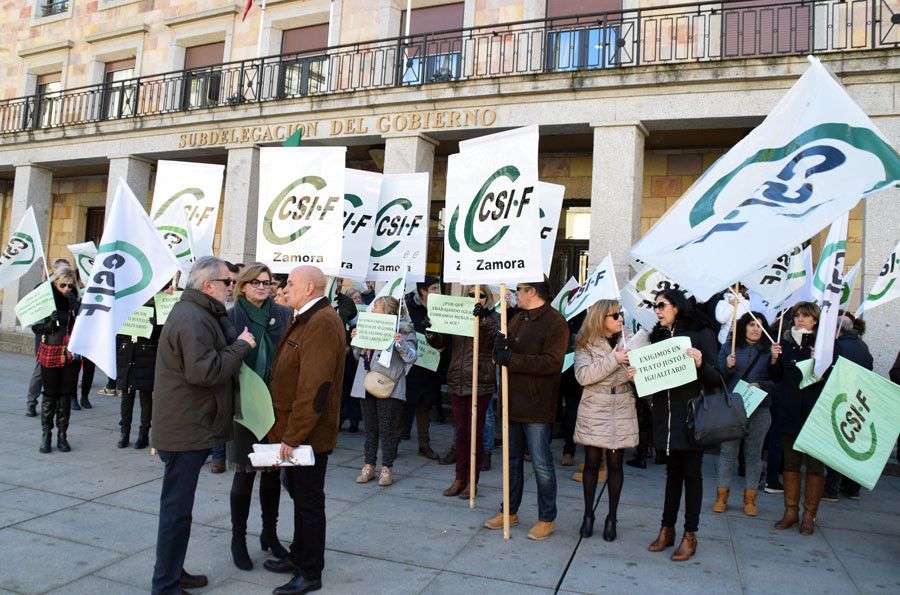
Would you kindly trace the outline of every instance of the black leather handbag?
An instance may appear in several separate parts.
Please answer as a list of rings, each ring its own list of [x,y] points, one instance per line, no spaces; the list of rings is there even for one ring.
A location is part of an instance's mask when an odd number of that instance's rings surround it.
[[[700,396],[688,400],[686,426],[688,441],[697,446],[709,446],[732,440],[743,439],[748,435],[748,421],[742,398],[739,394],[733,394],[728,391],[723,378],[720,377],[723,392],[717,393],[705,394],[702,381],[700,385]]]

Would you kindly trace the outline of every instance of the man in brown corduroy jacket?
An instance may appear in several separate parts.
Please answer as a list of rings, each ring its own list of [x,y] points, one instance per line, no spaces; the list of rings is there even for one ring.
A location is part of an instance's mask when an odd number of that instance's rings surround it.
[[[326,278],[317,267],[302,266],[290,271],[285,292],[288,306],[297,311],[295,319],[277,346],[273,367],[271,391],[276,420],[268,435],[270,443],[281,443],[281,459],[289,459],[294,447],[304,444],[310,445],[315,453],[315,466],[286,468],[286,476],[294,501],[294,536],[289,559],[265,561],[264,567],[274,572],[293,573],[292,580],[273,592],[281,594],[298,594],[321,589],[321,576],[324,565],[325,533],[326,526],[324,482],[328,456],[337,444],[338,426],[345,355],[345,335],[342,321],[324,296]]]

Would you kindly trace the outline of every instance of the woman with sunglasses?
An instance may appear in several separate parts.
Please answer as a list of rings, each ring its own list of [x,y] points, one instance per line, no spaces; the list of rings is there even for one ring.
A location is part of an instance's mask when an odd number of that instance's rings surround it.
[[[687,561],[694,555],[697,547],[697,533],[702,502],[702,463],[703,449],[690,443],[686,428],[687,406],[689,400],[700,395],[701,387],[710,393],[720,388],[722,377],[717,367],[718,343],[709,319],[690,302],[681,291],[669,289],[657,295],[654,307],[658,322],[650,334],[650,343],[657,343],[676,336],[690,338],[691,348],[684,351],[697,370],[697,380],[651,395],[653,406],[653,424],[657,448],[664,448],[667,456],[665,500],[660,532],[657,538],[648,548],[650,552],[660,552],[673,545],[675,540],[675,526],[683,490],[685,494],[684,532],[680,545],[671,557],[672,561]]]
[[[630,384],[636,369],[631,367],[622,340],[624,318],[615,300],[600,300],[590,308],[575,341],[574,373],[577,380],[584,388],[578,410],[573,440],[585,447],[585,463],[582,480],[585,510],[580,534],[586,538],[592,536],[594,521],[593,507],[603,450],[606,449],[608,497],[609,501],[608,514],[604,523],[603,540],[612,541],[616,539],[617,509],[624,479],[623,468],[624,449],[638,445],[638,426],[634,395]]]
[[[67,434],[72,402],[77,396],[77,380],[81,362],[79,357],[68,351],[67,347],[79,308],[79,303],[75,272],[71,268],[62,267],[57,269],[50,278],[55,308],[51,315],[32,326],[33,332],[41,338],[37,354],[41,369],[42,391],[41,415],[42,437],[40,452],[48,454],[51,450],[52,431],[55,417],[57,432],[57,448],[62,452],[69,452],[71,448],[67,440]]]
[[[425,336],[429,344],[439,350],[449,347],[451,356],[447,372],[447,384],[453,411],[456,447],[455,480],[442,494],[447,497],[458,496],[469,500],[471,490],[476,488],[470,485],[470,455],[472,394],[477,396],[475,481],[477,485],[484,458],[484,432],[486,412],[491,398],[496,389],[496,369],[492,359],[493,342],[499,328],[500,316],[493,308],[492,292],[487,285],[480,285],[478,298],[473,313],[479,320],[478,382],[473,393],[472,380],[474,339],[469,337],[436,333],[426,330]],[[475,286],[466,286],[464,294],[476,299]]]
[[[252,466],[248,457],[254,443],[265,442],[265,436],[260,441],[249,429],[238,423],[234,423],[233,436],[227,456],[235,471],[230,496],[232,531],[231,552],[235,566],[243,570],[251,570],[253,566],[246,546],[246,533],[253,488],[256,472],[260,471],[259,497],[262,516],[262,530],[260,541],[263,551],[270,550],[276,558],[285,558],[290,554],[280,543],[276,533],[281,489],[279,471],[275,468],[258,469]],[[244,267],[235,282],[234,305],[226,315],[235,329],[248,328],[257,344],[244,358],[244,363],[269,385],[276,347],[289,326],[293,314],[290,308],[276,304],[271,292],[273,278],[270,269],[264,264],[257,262]],[[235,416],[239,415],[239,402],[235,402]]]

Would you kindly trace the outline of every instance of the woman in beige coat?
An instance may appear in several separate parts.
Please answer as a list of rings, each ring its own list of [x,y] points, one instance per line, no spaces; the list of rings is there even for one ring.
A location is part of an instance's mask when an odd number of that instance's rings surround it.
[[[593,531],[594,517],[593,509],[598,475],[604,448],[606,453],[609,512],[604,524],[603,539],[612,542],[616,537],[616,514],[623,483],[623,463],[624,449],[638,445],[638,425],[634,394],[630,383],[636,370],[629,365],[628,355],[621,340],[624,319],[616,301],[600,300],[589,309],[585,320],[576,338],[574,367],[575,377],[584,388],[577,415],[574,441],[585,446],[585,462],[583,478],[583,488],[585,508],[583,523],[580,532],[583,537],[590,537]]]

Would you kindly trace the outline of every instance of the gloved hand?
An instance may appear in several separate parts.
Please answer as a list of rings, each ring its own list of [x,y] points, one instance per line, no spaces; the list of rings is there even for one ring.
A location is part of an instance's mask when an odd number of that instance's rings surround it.
[[[422,323],[423,328],[426,329],[430,328],[432,325],[430,318],[426,316],[423,320]]]
[[[508,342],[506,336],[501,333],[498,333],[495,339],[493,353],[494,360],[498,365],[505,366],[509,363],[512,353],[508,347]]]
[[[480,303],[476,303],[473,310],[473,316],[483,319],[487,318],[491,312]]]

